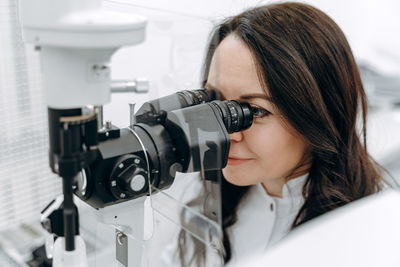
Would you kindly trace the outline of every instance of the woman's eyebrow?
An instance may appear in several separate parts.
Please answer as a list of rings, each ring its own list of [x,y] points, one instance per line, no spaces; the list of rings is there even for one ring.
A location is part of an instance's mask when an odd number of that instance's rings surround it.
[[[256,94],[251,94],[241,95],[239,99],[244,100],[249,100],[257,98],[263,99],[268,101],[272,102],[271,98],[265,94],[261,94],[255,93]]]
[[[265,94],[255,93],[256,94],[251,94],[241,95],[239,98],[239,100],[251,100],[257,98],[263,99],[268,101],[271,102],[272,102],[272,98]],[[207,82],[204,87],[207,89],[210,89],[219,92],[223,97],[223,95],[220,90],[216,87]]]

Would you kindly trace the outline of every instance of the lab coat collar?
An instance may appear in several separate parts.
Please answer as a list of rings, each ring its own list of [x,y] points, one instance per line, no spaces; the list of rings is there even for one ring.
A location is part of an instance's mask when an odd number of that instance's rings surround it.
[[[297,213],[300,207],[304,203],[304,199],[302,194],[303,188],[308,176],[308,173],[301,176],[294,178],[290,180],[283,186],[282,191],[282,197],[272,197],[276,203],[277,213],[277,217],[284,217],[295,212]]]

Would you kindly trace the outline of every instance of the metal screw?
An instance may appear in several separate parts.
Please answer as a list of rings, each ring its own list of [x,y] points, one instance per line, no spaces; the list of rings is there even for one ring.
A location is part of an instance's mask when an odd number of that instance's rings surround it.
[[[130,111],[130,125],[132,125],[136,124],[135,109],[135,103],[129,103]]]

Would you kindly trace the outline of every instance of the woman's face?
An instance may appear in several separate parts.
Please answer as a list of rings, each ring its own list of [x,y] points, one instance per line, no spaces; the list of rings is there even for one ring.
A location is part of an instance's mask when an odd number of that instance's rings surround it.
[[[216,50],[211,63],[206,88],[213,89],[219,91],[224,99],[244,101],[259,109],[260,116],[256,117],[251,127],[247,130],[230,135],[231,144],[229,154],[228,164],[223,170],[224,177],[232,184],[243,186],[256,184],[261,182],[269,193],[279,195],[283,185],[290,176],[299,169],[305,158],[307,146],[304,140],[282,117],[279,112],[268,99],[268,92],[262,86],[258,78],[256,67],[250,51],[242,40],[231,33],[220,43]],[[303,165],[303,173],[307,172]]]

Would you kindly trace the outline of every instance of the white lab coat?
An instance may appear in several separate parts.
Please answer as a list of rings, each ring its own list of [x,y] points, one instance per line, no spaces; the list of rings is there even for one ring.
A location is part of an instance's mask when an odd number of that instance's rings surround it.
[[[264,252],[266,248],[273,245],[287,235],[296,216],[304,201],[302,194],[302,188],[306,180],[307,174],[291,180],[284,185],[281,198],[269,196],[260,183],[252,187],[248,193],[241,202],[238,207],[237,222],[227,230],[230,239],[232,251],[232,257],[227,266],[234,264],[245,257],[249,257]]]
[[[307,178],[307,174],[291,180],[284,185],[282,193],[282,198],[272,197],[267,194],[260,183],[250,188],[249,192],[243,198],[238,207],[237,218],[237,222],[226,230],[230,239],[232,255],[231,259],[226,266],[233,265],[247,257],[250,257],[264,252],[267,247],[271,246],[283,238],[290,230],[291,225],[304,201],[302,194],[302,188]],[[177,248],[174,241],[162,254],[162,266],[180,266],[180,262],[175,252]]]

